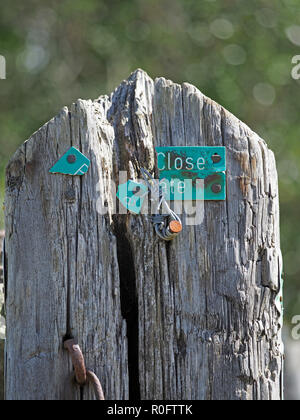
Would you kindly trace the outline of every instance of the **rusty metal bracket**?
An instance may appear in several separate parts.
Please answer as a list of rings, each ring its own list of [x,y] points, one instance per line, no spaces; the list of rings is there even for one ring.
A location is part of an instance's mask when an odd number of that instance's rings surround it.
[[[90,370],[87,370],[87,376],[88,380],[92,385],[94,389],[95,395],[97,400],[105,400],[105,399],[102,387],[100,382],[98,378],[95,374],[95,373]]]
[[[87,370],[85,364],[84,357],[80,348],[76,341],[73,339],[69,339],[64,342],[64,348],[69,351],[72,361],[73,366],[75,371],[75,375],[76,381],[80,386],[84,386],[89,381],[93,387],[95,394],[97,400],[105,400],[103,390],[100,382],[97,376],[91,370]]]
[[[79,346],[75,341],[74,339],[71,339],[64,342],[64,347],[69,351],[72,361],[73,366],[75,371],[75,375],[76,381],[80,386],[84,386],[86,384],[87,380],[86,369],[83,355]]]

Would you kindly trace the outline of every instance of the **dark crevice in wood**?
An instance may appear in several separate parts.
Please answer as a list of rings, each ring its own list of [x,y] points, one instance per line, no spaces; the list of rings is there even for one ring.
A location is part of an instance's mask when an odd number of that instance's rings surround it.
[[[63,343],[64,343],[69,340],[74,339],[73,335],[71,333],[67,333],[63,338]]]
[[[138,300],[136,286],[136,278],[135,273],[134,260],[130,243],[126,236],[125,231],[126,228],[125,223],[116,223],[114,227],[114,232],[117,238],[117,252],[120,280],[120,287],[121,309],[122,317],[126,320],[127,326],[128,356],[129,391],[129,400],[140,400],[141,398],[140,392],[139,371],[139,327],[138,304]]]
[[[70,338],[72,338],[71,323],[70,317],[71,305],[70,286],[69,274],[69,270],[68,269],[67,292],[67,299],[66,322],[66,334],[64,338],[64,340],[66,340]]]
[[[80,193],[79,198],[79,216],[78,218],[79,222],[79,226],[81,225],[82,215],[82,209],[83,191],[83,181],[84,181],[83,177],[79,177],[79,189]],[[81,131],[79,128],[79,149],[82,154],[83,152],[83,147],[81,135]],[[72,134],[71,135],[72,137]]]
[[[66,333],[64,339],[65,340],[73,338],[71,323],[71,286],[72,282],[71,277],[71,270],[70,251],[70,247],[69,249],[70,244],[69,240],[68,223],[66,225],[66,231],[67,245],[66,249],[67,255],[67,278],[66,289],[67,287],[66,296]],[[72,115],[71,111],[68,111],[69,130],[70,136],[70,147],[74,146],[73,145],[72,124]],[[74,192],[74,181],[72,178],[70,186]],[[68,220],[68,209],[65,214],[66,220]],[[77,249],[77,243],[76,245],[76,251]]]
[[[226,115],[224,110],[222,107],[221,112],[221,121],[220,125],[221,133],[221,138],[222,146],[226,147],[226,141],[225,143],[226,133]],[[226,177],[225,187],[226,189],[226,195],[225,206],[227,222],[227,235],[228,239],[230,237],[229,226],[229,222],[230,218],[229,217],[228,198],[228,190],[227,186],[228,180],[228,172],[227,170]],[[228,156],[226,156],[226,160],[228,161]],[[227,151],[227,147],[226,149],[226,153],[228,153]]]
[[[80,401],[83,401],[84,399],[84,387],[82,386],[80,386]]]
[[[74,146],[73,145],[72,130],[72,125],[71,121],[72,119],[72,115],[71,111],[68,111],[69,124],[70,132],[70,147]]]
[[[68,242],[66,248],[67,271],[66,288],[66,319],[66,333],[65,337],[69,337],[72,338],[71,317],[71,269],[70,254],[68,237],[69,237],[68,233],[68,229],[66,229],[66,237]],[[66,221],[67,219],[67,211],[66,213]],[[68,226],[68,224],[65,225]]]

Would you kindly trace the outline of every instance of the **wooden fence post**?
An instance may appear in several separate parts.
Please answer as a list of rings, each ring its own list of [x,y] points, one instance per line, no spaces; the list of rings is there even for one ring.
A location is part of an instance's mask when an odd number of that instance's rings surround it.
[[[281,265],[277,177],[274,156],[263,140],[230,113],[187,83],[180,86],[162,78],[153,81],[141,70],[137,70],[109,96],[102,96],[96,101],[78,101],[49,122],[20,147],[9,163],[6,176],[6,306],[7,328],[6,367],[6,399],[94,399],[90,386],[80,389],[72,380],[72,364],[63,344],[65,338],[76,337],[89,367],[99,376],[107,399],[242,399],[259,400],[280,399],[282,394],[282,358],[280,293]],[[113,214],[115,196],[111,180],[119,185],[119,171],[127,171],[128,178],[139,179],[141,166],[153,172],[156,165],[154,146],[225,146],[227,157],[227,201],[205,201],[204,220],[200,226],[184,226],[183,232],[170,244],[159,240],[147,215]],[[81,177],[49,174],[49,169],[73,145],[92,161],[88,173]],[[106,215],[100,212],[104,205],[107,209]]]
[[[4,358],[5,336],[5,321],[3,316],[4,314],[4,306],[3,273],[3,268],[2,264],[3,254],[3,249],[4,231],[1,230],[0,233],[0,400],[4,400]]]

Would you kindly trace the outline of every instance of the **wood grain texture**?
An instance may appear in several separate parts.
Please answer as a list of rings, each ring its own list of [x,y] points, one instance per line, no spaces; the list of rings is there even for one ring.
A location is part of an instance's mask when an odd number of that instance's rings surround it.
[[[7,312],[6,399],[94,399],[92,389],[85,387],[83,393],[71,382],[72,368],[63,346],[64,336],[76,336],[86,358],[86,364],[99,375],[107,399],[255,399],[281,399],[282,354],[281,315],[274,302],[280,290],[281,266],[277,177],[274,157],[265,142],[235,117],[189,84],[178,85],[162,78],[153,81],[143,70],[137,70],[109,96],[102,96],[95,101],[78,101],[44,126],[17,151],[7,168],[5,209],[6,217],[6,254],[8,271],[6,308]],[[202,224],[190,226],[183,216],[183,232],[171,243],[162,242],[155,235],[148,215],[116,214],[115,193],[112,180],[117,184],[124,180],[119,171],[126,171],[129,178],[140,178],[140,167],[155,171],[155,146],[227,146],[227,201],[205,202]],[[91,161],[90,171],[83,178],[49,174],[49,169],[70,146],[78,147]]]

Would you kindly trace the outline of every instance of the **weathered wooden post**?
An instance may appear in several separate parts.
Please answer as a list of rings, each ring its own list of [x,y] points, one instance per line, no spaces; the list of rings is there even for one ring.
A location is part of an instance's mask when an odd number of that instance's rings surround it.
[[[277,177],[274,156],[263,140],[227,111],[188,84],[180,86],[162,78],[153,81],[141,70],[137,70],[109,96],[102,96],[96,101],[78,101],[44,126],[19,148],[8,165],[6,177],[6,303],[7,325],[6,370],[6,399],[94,399],[90,385],[80,389],[72,380],[72,364],[63,344],[65,338],[76,337],[89,367],[99,376],[107,399],[242,399],[265,400],[281,398],[282,354],[280,305],[281,265]],[[204,221],[198,226],[185,226],[182,233],[171,242],[161,241],[155,234],[148,215],[113,214],[115,195],[110,181],[120,184],[119,171],[127,171],[128,178],[139,179],[141,166],[152,172],[156,166],[155,146],[177,146],[225,146],[227,157],[227,197],[225,201],[204,201]],[[49,169],[73,145],[92,161],[88,173],[81,177],[49,174]],[[100,214],[99,205],[107,208],[107,214]]]
[[[3,247],[4,231],[0,231],[0,400],[4,400],[4,351],[5,339],[4,341],[5,333],[5,323],[4,319],[2,315],[4,315],[3,311],[4,307],[4,302],[3,279],[3,268],[2,264],[3,252]]]

